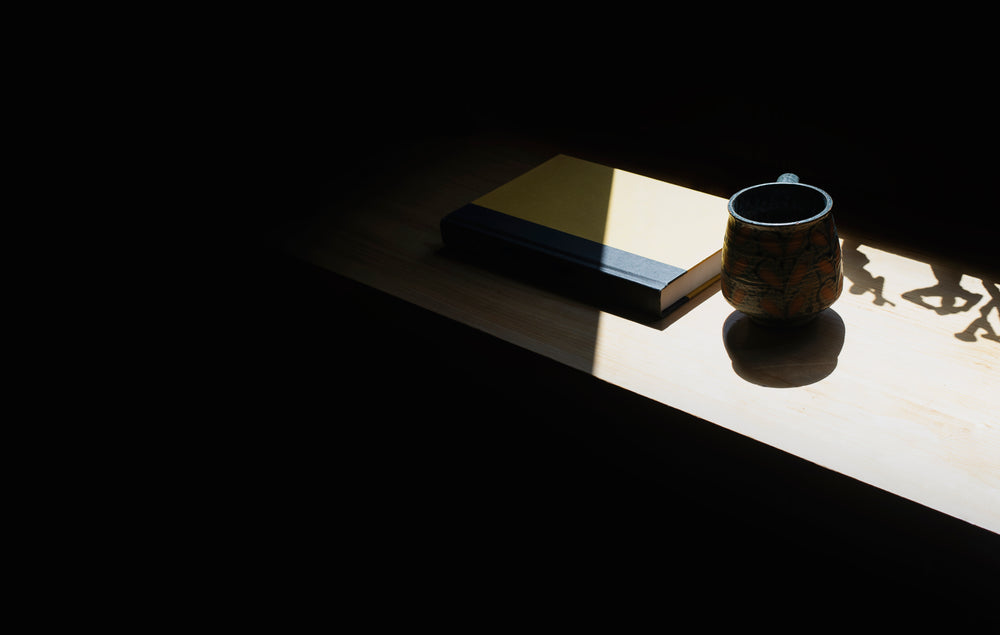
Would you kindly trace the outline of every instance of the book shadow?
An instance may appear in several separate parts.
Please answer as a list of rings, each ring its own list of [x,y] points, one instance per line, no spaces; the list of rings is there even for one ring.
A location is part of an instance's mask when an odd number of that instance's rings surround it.
[[[728,316],[722,327],[724,346],[732,362],[733,370],[744,380],[761,386],[777,388],[799,387],[815,383],[830,375],[836,368],[845,337],[846,327],[840,315],[832,309],[827,309],[806,325],[784,328],[760,326],[738,310]]]

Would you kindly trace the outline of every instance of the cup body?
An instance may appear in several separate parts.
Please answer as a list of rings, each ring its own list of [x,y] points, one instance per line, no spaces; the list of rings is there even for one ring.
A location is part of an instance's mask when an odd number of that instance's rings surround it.
[[[721,285],[723,296],[732,306],[760,324],[780,326],[802,324],[811,320],[837,300],[843,289],[843,271],[841,247],[832,213],[832,200],[827,193],[813,186],[799,183],[794,175],[783,175],[778,182],[753,186],[736,193],[729,201],[729,218],[723,245]]]

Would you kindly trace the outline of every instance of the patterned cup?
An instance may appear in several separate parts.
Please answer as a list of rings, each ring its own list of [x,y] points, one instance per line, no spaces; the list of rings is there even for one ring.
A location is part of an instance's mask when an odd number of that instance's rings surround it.
[[[841,246],[832,214],[832,198],[823,190],[800,182],[795,174],[783,174],[774,182],[747,187],[733,195],[728,205],[730,215],[723,244],[721,285],[723,296],[735,308],[759,324],[781,326],[804,324],[832,305],[840,295],[843,287],[843,271]]]

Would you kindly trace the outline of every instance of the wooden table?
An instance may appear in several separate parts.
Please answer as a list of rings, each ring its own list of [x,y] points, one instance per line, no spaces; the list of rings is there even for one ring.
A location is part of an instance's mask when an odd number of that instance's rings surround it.
[[[283,249],[298,258],[641,397],[664,408],[664,425],[670,425],[667,412],[681,411],[708,427],[718,426],[837,474],[944,515],[982,539],[1000,531],[1000,272],[965,271],[956,262],[945,265],[841,231],[845,256],[845,291],[833,308],[800,333],[785,335],[755,328],[725,303],[717,285],[669,317],[647,325],[453,257],[442,249],[438,225],[442,216],[566,149],[506,138],[454,138],[410,144],[399,156],[385,159],[378,174],[367,173],[363,183],[335,179],[325,201],[329,212],[301,221],[283,237]]]

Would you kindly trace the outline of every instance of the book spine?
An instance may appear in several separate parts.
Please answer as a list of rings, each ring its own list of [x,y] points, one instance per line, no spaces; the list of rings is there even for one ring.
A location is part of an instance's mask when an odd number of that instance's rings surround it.
[[[666,282],[646,276],[640,267],[629,268],[631,254],[617,253],[608,258],[609,247],[591,241],[470,204],[445,217],[441,222],[441,234],[446,247],[473,259],[555,291],[569,294],[584,300],[606,306],[634,311],[651,318],[660,317],[660,294]]]

